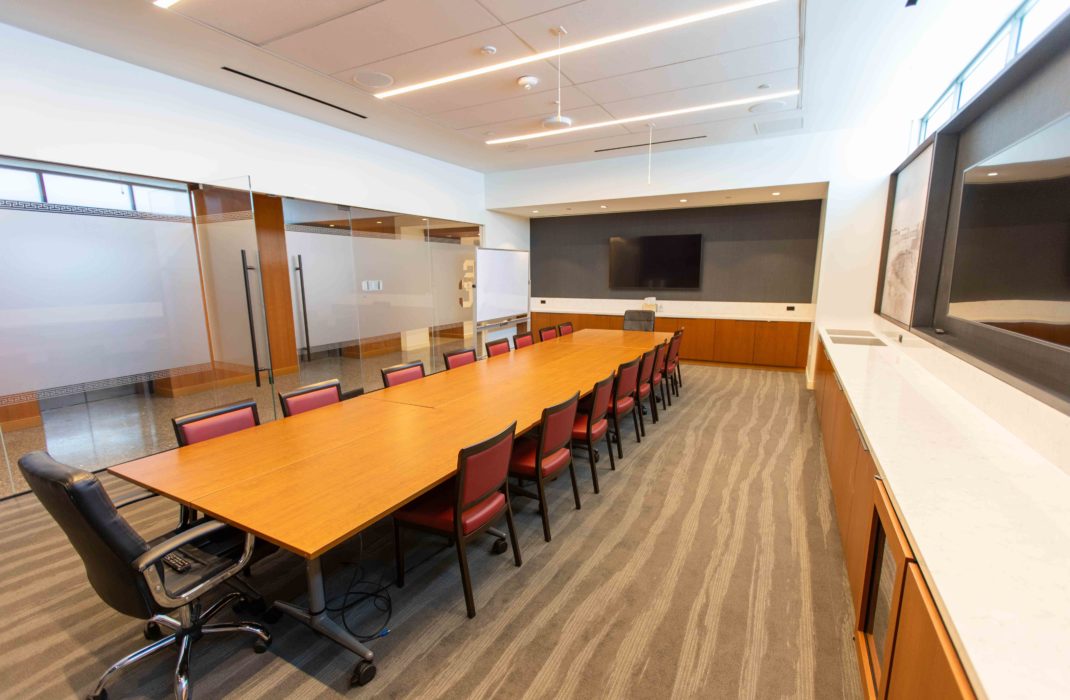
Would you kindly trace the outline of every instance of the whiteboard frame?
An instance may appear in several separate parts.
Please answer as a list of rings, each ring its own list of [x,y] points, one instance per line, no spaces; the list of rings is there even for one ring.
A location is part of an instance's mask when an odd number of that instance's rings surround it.
[[[502,317],[482,322],[478,321],[478,309],[480,289],[479,284],[479,274],[478,251],[476,258],[474,287],[476,295],[473,316],[475,320],[475,328],[477,332],[496,329],[513,325],[530,318],[531,286],[531,266],[530,261],[531,251],[527,250],[508,248],[489,248],[481,245],[477,250],[485,250],[515,253],[528,253],[529,257],[527,288],[527,309],[525,313]]]

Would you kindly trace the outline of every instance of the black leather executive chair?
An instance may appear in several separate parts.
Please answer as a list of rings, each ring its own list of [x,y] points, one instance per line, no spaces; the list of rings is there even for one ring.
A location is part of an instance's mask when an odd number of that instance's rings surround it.
[[[89,698],[93,700],[107,699],[106,685],[117,673],[144,660],[173,645],[179,650],[174,677],[174,696],[179,700],[190,698],[189,664],[192,642],[203,634],[239,632],[255,635],[254,651],[264,653],[271,643],[271,635],[262,625],[246,622],[209,624],[210,619],[230,604],[244,599],[243,593],[229,592],[202,610],[199,598],[240,572],[252,558],[255,539],[245,534],[244,546],[236,557],[220,556],[200,547],[229,526],[217,521],[208,521],[148,543],[139,536],[121,515],[94,474],[59,463],[44,452],[33,452],[20,458],[18,464],[29,486],[65,533],[84,564],[87,577],[101,599],[119,613],[149,621],[146,636],[163,626],[174,632],[116,662],[100,678]],[[191,567],[182,573],[163,563],[164,556],[176,551]]]
[[[655,312],[650,310],[626,310],[624,314],[623,325],[623,330],[644,331],[654,331],[655,319]]]

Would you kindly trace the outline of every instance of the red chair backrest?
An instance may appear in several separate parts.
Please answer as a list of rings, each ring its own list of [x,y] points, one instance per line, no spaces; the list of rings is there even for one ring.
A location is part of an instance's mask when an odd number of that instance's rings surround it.
[[[459,517],[462,512],[477,504],[503,487],[507,478],[514,440],[516,423],[514,422],[507,429],[495,436],[475,445],[464,448],[459,452],[458,461],[457,491],[458,497],[455,517]]]
[[[656,359],[657,349],[655,348],[643,354],[637,381],[640,386],[651,382]]]
[[[553,326],[539,329],[539,335],[540,341],[545,341],[556,338],[558,337],[558,333],[557,328]]]
[[[539,458],[547,456],[569,445],[575,420],[579,399],[579,392],[563,403],[543,409],[540,430]]]
[[[631,361],[620,365],[617,372],[614,396],[615,399],[620,399],[634,394],[637,388],[639,368],[641,358],[638,357]]]
[[[422,360],[410,363],[402,364],[382,369],[381,371],[383,382],[385,387],[391,387],[421,378],[425,376],[425,372]]]
[[[218,407],[175,418],[172,421],[179,446],[190,445],[259,425],[259,417],[255,402],[251,398],[237,403]]]
[[[612,398],[615,375],[611,374],[594,385],[592,393],[591,400],[591,411],[589,415],[588,430],[593,425],[604,418],[609,409]]]
[[[447,369],[452,369],[469,364],[475,363],[477,359],[476,353],[474,349],[465,349],[444,354],[444,359]]]
[[[341,402],[341,389],[339,380],[335,379],[308,385],[287,393],[280,393],[279,397],[284,416],[292,416],[327,405]]]
[[[490,357],[506,354],[510,351],[509,340],[504,338],[486,343],[486,348],[487,356]]]
[[[573,324],[570,322],[566,322],[558,325],[558,331],[561,336],[567,335],[573,333]]]
[[[682,338],[682,334],[679,333],[674,335],[670,341],[666,366],[669,367],[675,367],[678,360],[680,345]]]
[[[514,349],[530,346],[534,344],[534,339],[533,334],[529,332],[529,333],[518,334],[514,336]]]
[[[657,346],[653,369],[653,374],[664,373],[666,364],[666,360],[669,346],[669,342],[665,341]]]

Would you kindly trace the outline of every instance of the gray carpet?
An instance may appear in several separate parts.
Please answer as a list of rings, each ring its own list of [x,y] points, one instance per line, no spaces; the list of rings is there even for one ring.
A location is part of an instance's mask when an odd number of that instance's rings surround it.
[[[524,566],[515,569],[511,556],[489,555],[489,540],[469,551],[479,616],[467,620],[454,552],[430,537],[409,534],[407,586],[389,589],[393,605],[388,635],[369,643],[378,658],[378,676],[370,685],[345,692],[354,657],[288,618],[273,625],[274,645],[265,655],[254,655],[246,639],[215,637],[195,644],[191,675],[198,698],[237,697],[543,698],[855,698],[861,695],[851,633],[851,606],[812,400],[801,374],[686,365],[682,395],[639,444],[625,431],[625,457],[611,473],[605,458],[599,463],[602,494],[592,494],[587,461],[576,458],[584,508],[575,511],[567,478],[550,485],[553,543],[545,544],[533,502],[515,499]],[[96,599],[70,546],[31,495],[0,503],[0,648],[0,696],[50,699],[84,695],[108,664],[144,644],[138,621],[114,613]],[[327,562],[330,594],[340,600],[355,572],[370,585],[393,578],[390,529],[382,523],[334,552]],[[169,697],[173,655],[165,654],[116,681],[110,697]],[[268,597],[301,598],[303,581],[299,559],[282,553],[262,562],[254,569],[254,582]],[[151,535],[167,530],[177,519],[176,508],[159,498],[123,510],[141,532]],[[386,618],[369,600],[354,608],[346,618],[357,631],[375,631]],[[117,499],[136,490],[106,476],[105,482]]]

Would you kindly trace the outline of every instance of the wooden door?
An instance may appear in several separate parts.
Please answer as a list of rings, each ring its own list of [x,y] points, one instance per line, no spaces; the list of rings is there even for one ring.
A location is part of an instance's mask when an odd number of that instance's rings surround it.
[[[794,322],[761,321],[755,323],[755,331],[753,357],[753,363],[759,365],[786,367],[795,367],[798,350],[798,344],[799,324]]]

